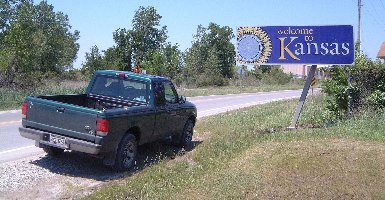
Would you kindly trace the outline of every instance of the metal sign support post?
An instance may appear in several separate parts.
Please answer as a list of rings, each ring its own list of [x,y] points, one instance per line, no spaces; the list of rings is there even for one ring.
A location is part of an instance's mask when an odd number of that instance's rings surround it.
[[[309,71],[302,93],[300,98],[296,109],[293,118],[291,125],[287,128],[290,129],[296,129],[299,118],[304,104],[313,78],[317,67],[317,65],[312,65]]]

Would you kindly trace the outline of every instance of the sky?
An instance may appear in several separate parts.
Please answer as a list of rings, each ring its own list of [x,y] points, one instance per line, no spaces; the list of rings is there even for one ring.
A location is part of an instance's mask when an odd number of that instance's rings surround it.
[[[131,29],[132,20],[136,10],[141,6],[153,6],[162,17],[160,21],[162,26],[167,26],[168,34],[168,42],[179,45],[179,49],[183,51],[189,48],[199,25],[207,27],[209,23],[213,22],[221,26],[229,26],[235,31],[238,26],[288,26],[301,25],[305,26],[316,25],[354,25],[354,39],[357,40],[358,20],[358,0],[237,0],[161,0],[46,0],[49,4],[53,5],[55,11],[60,11],[68,15],[72,31],[76,30],[80,31],[80,38],[77,42],[81,45],[73,67],[80,68],[85,59],[85,53],[90,51],[91,47],[95,45],[102,51],[115,45],[111,34],[119,28]],[[362,0],[361,37],[362,44],[361,48],[370,58],[375,59],[382,42],[385,42],[385,0]]]

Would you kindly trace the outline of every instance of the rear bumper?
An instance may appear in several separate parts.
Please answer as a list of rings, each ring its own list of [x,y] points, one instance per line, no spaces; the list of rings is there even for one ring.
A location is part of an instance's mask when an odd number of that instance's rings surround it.
[[[31,139],[36,141],[35,144],[37,147],[50,146],[56,147],[64,149],[77,151],[95,155],[101,153],[102,147],[101,145],[93,143],[68,137],[65,137],[67,146],[66,147],[58,146],[55,145],[49,142],[49,139],[50,135],[54,135],[54,134],[47,132],[29,128],[21,127],[19,127],[19,131],[21,136],[26,138]]]

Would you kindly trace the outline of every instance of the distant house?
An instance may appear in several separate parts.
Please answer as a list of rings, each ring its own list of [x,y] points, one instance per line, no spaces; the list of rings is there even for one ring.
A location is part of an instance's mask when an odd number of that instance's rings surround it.
[[[283,72],[289,74],[289,73],[293,74],[294,77],[299,78],[301,78],[306,77],[310,69],[311,65],[296,65],[292,64],[294,65],[281,65],[281,70],[282,68]],[[317,69],[315,75],[317,78],[322,79],[327,78],[328,76],[328,74],[327,69],[331,67],[328,65],[317,65]]]
[[[377,58],[382,59],[384,59],[385,61],[385,42],[383,42],[381,46],[377,55]]]

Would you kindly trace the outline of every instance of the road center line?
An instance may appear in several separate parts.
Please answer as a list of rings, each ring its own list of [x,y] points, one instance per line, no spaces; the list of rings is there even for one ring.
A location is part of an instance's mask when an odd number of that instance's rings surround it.
[[[15,121],[10,121],[4,122],[0,122],[0,125],[5,125],[16,124],[21,123],[22,120],[17,120]]]

